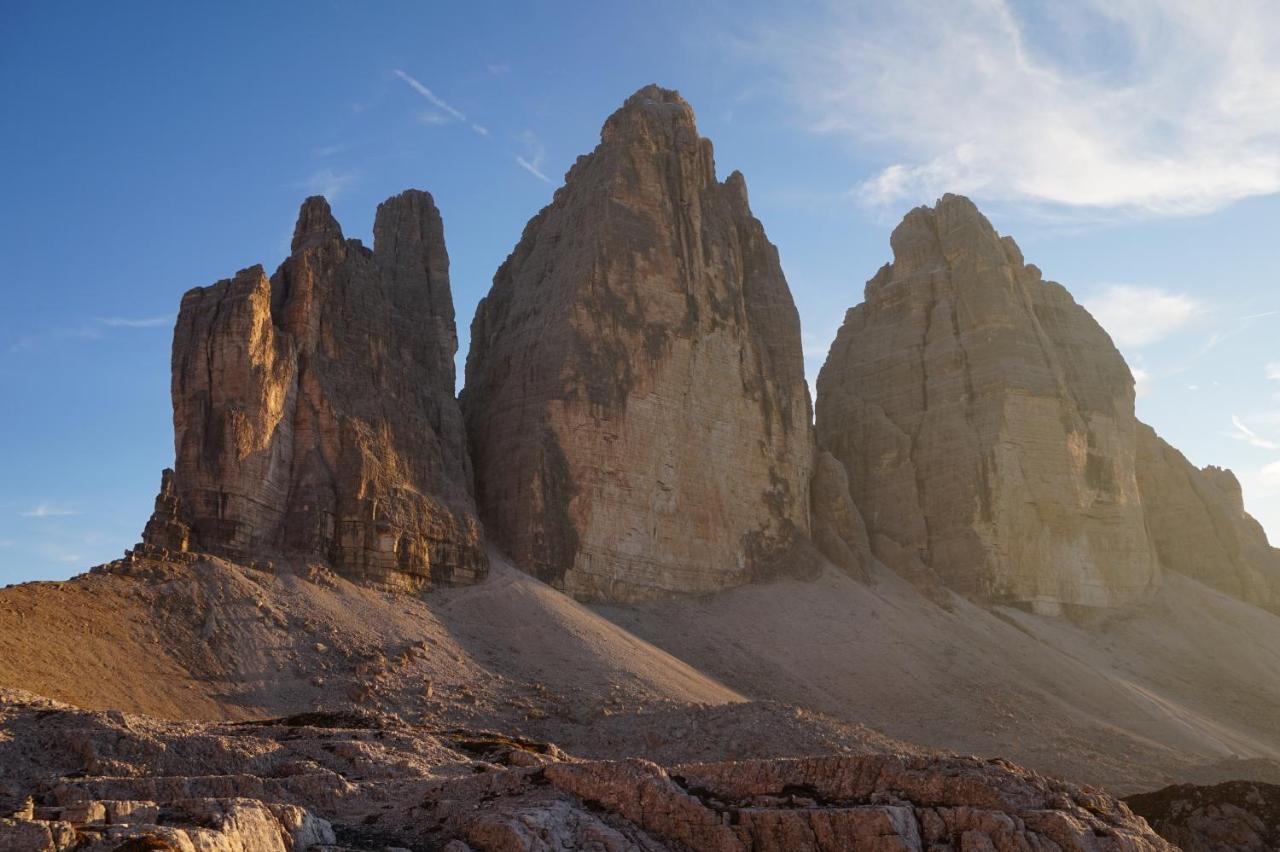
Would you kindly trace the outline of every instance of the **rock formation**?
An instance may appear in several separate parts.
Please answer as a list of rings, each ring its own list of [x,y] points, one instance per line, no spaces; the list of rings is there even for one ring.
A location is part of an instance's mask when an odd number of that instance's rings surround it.
[[[1005,761],[976,758],[871,754],[680,764],[668,768],[643,760],[580,761],[550,743],[467,730],[440,732],[371,714],[319,712],[239,724],[169,722],[118,713],[90,713],[22,694],[0,693],[0,850],[208,850],[432,849],[507,852],[556,849],[645,850],[755,850],[883,852],[887,850],[1075,850],[1079,852],[1171,852],[1171,848],[1117,800],[1101,792],[1047,779]]]
[[[176,452],[175,472],[166,472],[154,515],[144,534],[144,546],[172,551],[187,548],[251,561],[284,554],[327,561],[350,576],[411,588],[433,581],[468,581],[483,571],[486,563],[469,487],[471,477],[462,418],[454,394],[456,331],[441,217],[427,192],[407,191],[378,206],[372,250],[344,237],[324,198],[308,198],[301,208],[289,257],[269,280],[260,265],[241,271],[234,278],[189,291],[183,298],[174,335],[172,388]]]
[[[1273,852],[1280,847],[1280,785],[1235,781],[1210,786],[1176,785],[1157,791],[1127,797],[1126,803],[1164,837],[1185,852]]]
[[[744,179],[737,172],[717,183],[710,142],[698,136],[691,107],[675,92],[649,85],[635,94],[604,123],[599,147],[575,164],[551,203],[529,222],[518,245],[499,271],[473,322],[463,402],[476,472],[477,499],[488,534],[524,568],[577,597],[625,601],[674,592],[699,594],[793,569],[815,556],[807,542],[812,443],[798,316],[773,247],[749,209]]]
[[[965,594],[1054,611],[1065,605],[1112,606],[1140,599],[1157,581],[1157,565],[1146,533],[1137,480],[1133,379],[1109,337],[1061,285],[1043,280],[1037,267],[1027,265],[1012,239],[1000,237],[972,203],[948,194],[935,207],[913,209],[891,236],[894,258],[866,285],[865,302],[849,310],[817,382],[818,445],[840,459],[880,560],[915,578],[934,572],[945,584]]]
[[[813,542],[829,560],[853,576],[866,580],[870,577],[871,550],[865,523],[850,494],[847,474],[842,464],[829,452],[823,450],[817,455],[811,489],[811,518]]]
[[[1245,512],[1240,484],[1230,471],[1211,466],[1199,469],[1144,424],[1138,429],[1138,482],[1153,544],[1163,566],[1187,575],[1242,600],[1280,612],[1280,550],[1270,546],[1261,525]]]

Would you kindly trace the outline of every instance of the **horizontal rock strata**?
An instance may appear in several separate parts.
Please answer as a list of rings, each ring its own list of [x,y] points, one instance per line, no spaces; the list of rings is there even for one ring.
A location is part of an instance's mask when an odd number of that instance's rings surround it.
[[[22,694],[0,694],[0,848],[92,849],[301,850],[340,841],[345,849],[539,850],[556,849],[817,851],[1063,850],[1067,852],[1168,852],[1172,849],[1121,803],[1103,793],[1047,779],[1005,761],[958,757],[855,755],[687,764],[665,768],[644,760],[580,761],[547,743],[480,732],[435,733],[388,718],[351,712],[316,712],[252,723],[198,725],[113,713],[89,713]],[[35,837],[46,846],[12,846]]]

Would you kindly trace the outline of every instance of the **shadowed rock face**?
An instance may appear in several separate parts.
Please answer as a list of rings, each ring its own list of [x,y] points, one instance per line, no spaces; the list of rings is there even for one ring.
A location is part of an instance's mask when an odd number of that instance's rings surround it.
[[[959,592],[991,600],[1026,603],[1051,612],[1062,605],[1113,606],[1141,598],[1157,580],[1157,565],[1146,533],[1135,468],[1136,423],[1132,375],[1106,333],[1058,284],[1044,280],[1009,238],[1000,237],[969,200],[948,194],[934,207],[912,210],[892,235],[893,259],[866,285],[865,302],[849,311],[817,382],[818,444],[842,461],[878,557],[911,578],[935,576]]]
[[[1160,835],[1186,852],[1271,852],[1280,847],[1280,786],[1243,781],[1235,781],[1211,786],[1175,785],[1158,791],[1130,796],[1124,801],[1133,811],[1144,818]]]
[[[671,592],[707,592],[777,573],[813,557],[807,538],[812,445],[809,398],[803,372],[798,316],[773,247],[750,211],[741,174],[717,182],[710,142],[698,136],[691,108],[677,93],[652,86],[638,91],[605,123],[597,150],[577,161],[551,203],[530,221],[517,247],[498,272],[474,319],[463,401],[476,471],[477,499],[489,534],[525,569],[577,597],[631,601]]]
[[[1162,564],[1242,600],[1280,613],[1280,550],[1271,547],[1260,524],[1245,512],[1240,484],[1232,472],[1213,466],[1197,469],[1182,454],[1158,436],[1149,426],[1141,425],[1138,434],[1138,481],[1154,546]]]
[[[301,208],[290,255],[270,280],[259,265],[184,295],[174,335],[172,388],[176,452],[175,473],[167,474],[143,543],[155,549],[206,551],[245,560],[293,554],[328,561],[348,575],[414,588],[430,581],[467,581],[482,573],[486,563],[469,488],[470,476],[463,424],[453,391],[456,332],[441,218],[427,192],[408,191],[379,205],[374,228],[374,251],[345,238],[323,197],[308,198]]]

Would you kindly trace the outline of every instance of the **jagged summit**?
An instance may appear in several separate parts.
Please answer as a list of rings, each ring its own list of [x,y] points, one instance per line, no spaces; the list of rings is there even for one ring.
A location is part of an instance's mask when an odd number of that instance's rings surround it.
[[[327,243],[342,243],[344,239],[341,227],[332,214],[327,198],[317,195],[308,197],[302,202],[291,243],[291,255]]]
[[[698,135],[692,110],[675,92],[652,86],[640,90],[605,122],[598,148],[576,162],[550,205],[535,216],[476,312],[462,400],[476,466],[478,503],[494,540],[531,572],[578,596],[619,600],[716,590],[804,563],[812,451],[809,398],[803,372],[798,316],[773,247],[749,209],[741,175],[718,183],[710,142]]]
[[[379,205],[373,251],[345,238],[324,197],[308,197],[301,207],[289,256],[269,280],[260,265],[184,295],[173,339],[173,383],[176,466],[166,477],[143,543],[153,549],[206,551],[249,562],[279,558],[320,559],[350,575],[412,588],[430,581],[466,581],[482,571],[486,562],[469,489],[471,476],[460,412],[453,394],[456,333],[442,222],[429,193],[410,190]]]

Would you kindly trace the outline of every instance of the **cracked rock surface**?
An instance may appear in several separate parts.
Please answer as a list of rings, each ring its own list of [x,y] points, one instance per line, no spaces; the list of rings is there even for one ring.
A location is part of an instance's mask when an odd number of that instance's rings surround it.
[[[582,761],[550,744],[482,732],[442,731],[360,713],[313,713],[240,724],[165,722],[113,712],[91,713],[8,690],[0,696],[0,850],[190,850],[196,852],[296,852],[346,849],[544,850],[574,848],[617,850],[1010,850],[1073,850],[1077,852],[1142,852],[1172,849],[1121,803],[1098,791],[1049,780],[1007,762],[958,757],[861,755],[688,764],[665,768],[644,760]]]
[[[252,562],[288,556],[324,561],[346,575],[385,585],[415,589],[431,583],[473,581],[487,565],[470,490],[471,474],[461,413],[454,394],[456,333],[442,220],[429,194],[411,189],[378,206],[372,250],[345,237],[323,197],[308,198],[301,207],[289,256],[270,279],[259,265],[184,295],[174,334],[172,387],[176,452],[176,470],[167,473],[141,548],[153,557],[193,550]]]
[[[520,566],[577,598],[618,601],[707,592],[813,566],[816,555],[806,537],[813,444],[798,315],[774,248],[750,210],[741,173],[717,181],[710,141],[699,136],[691,108],[676,92],[649,85],[635,94],[604,123],[599,146],[573,166],[550,204],[531,220],[476,311],[462,399],[476,471],[478,504],[488,533]]]

